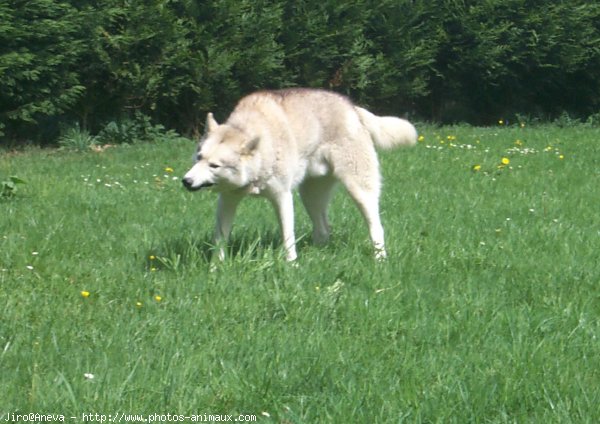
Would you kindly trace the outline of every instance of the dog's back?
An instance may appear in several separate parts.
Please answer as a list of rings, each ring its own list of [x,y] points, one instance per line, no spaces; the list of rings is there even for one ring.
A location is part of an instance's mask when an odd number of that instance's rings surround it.
[[[228,123],[246,128],[249,132],[271,132],[278,136],[290,137],[296,140],[296,145],[311,144],[318,141],[326,143],[346,133],[348,126],[348,119],[356,115],[353,104],[346,97],[336,93],[317,89],[292,88],[288,89],[255,92],[241,99],[228,119]]]
[[[259,91],[242,98],[229,118],[229,122],[245,126],[255,126],[257,131],[268,129],[274,132],[280,137],[297,139],[296,146],[311,146],[315,143],[338,143],[342,140],[351,138],[365,130],[370,134],[372,142],[378,147],[390,148],[402,145],[415,145],[417,137],[417,132],[413,125],[407,121],[396,117],[379,117],[364,109],[356,106],[345,95],[320,89],[296,88],[288,89]],[[268,125],[264,125],[267,120]]]

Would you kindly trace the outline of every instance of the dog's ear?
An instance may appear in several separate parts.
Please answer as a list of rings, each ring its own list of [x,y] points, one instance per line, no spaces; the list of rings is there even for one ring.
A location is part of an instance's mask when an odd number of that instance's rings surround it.
[[[260,137],[257,136],[245,142],[242,147],[241,154],[244,155],[248,155],[252,154],[254,150],[258,147],[260,141]]]
[[[207,115],[205,130],[207,134],[215,130],[219,125],[210,111]]]

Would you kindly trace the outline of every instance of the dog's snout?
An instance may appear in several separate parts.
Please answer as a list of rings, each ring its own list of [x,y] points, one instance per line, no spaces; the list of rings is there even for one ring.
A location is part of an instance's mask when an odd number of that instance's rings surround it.
[[[182,179],[182,183],[187,190],[191,189],[192,187],[193,182],[191,178],[187,177],[185,177]]]

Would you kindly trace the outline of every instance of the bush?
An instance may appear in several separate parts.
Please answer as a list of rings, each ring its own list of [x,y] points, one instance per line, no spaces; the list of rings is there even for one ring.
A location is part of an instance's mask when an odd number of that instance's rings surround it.
[[[0,198],[13,198],[16,194],[18,189],[18,185],[27,184],[24,180],[20,178],[15,176],[11,176],[6,180],[0,182]]]
[[[151,122],[151,118],[137,111],[133,118],[129,118],[118,121],[109,121],[99,133],[97,137],[99,144],[132,144],[140,142],[146,142],[158,139],[172,139],[180,136],[173,130],[166,130],[164,126],[159,124],[154,126]]]
[[[31,139],[44,142],[43,137],[53,134],[57,123],[54,118],[67,114],[71,111],[86,88],[81,83],[77,69],[77,64],[86,43],[87,35],[81,32],[82,16],[76,9],[66,3],[47,0],[33,0],[24,2],[1,2],[0,8],[0,122],[7,136],[19,139]]]
[[[81,129],[77,123],[75,125],[64,130],[58,140],[58,145],[62,148],[70,150],[76,150],[80,151],[88,149],[97,143],[97,139],[86,130]]]
[[[276,2],[271,0],[147,1],[138,0],[74,1],[33,0],[0,3],[0,136],[14,140],[55,141],[63,124],[77,121],[82,129],[101,135],[105,142],[120,143],[147,139],[155,129],[162,136],[166,130],[139,121],[135,114],[151,117],[153,121],[186,135],[196,136],[201,132],[206,112],[212,111],[222,119],[240,97],[257,89],[305,86],[329,88],[348,95],[378,113],[401,115],[407,113],[430,120],[493,123],[501,116],[523,115],[554,120],[564,112],[580,120],[600,111],[600,3],[575,0],[552,2],[537,0],[490,0],[485,2],[444,0],[394,0],[341,2],[332,0],[309,0]]]

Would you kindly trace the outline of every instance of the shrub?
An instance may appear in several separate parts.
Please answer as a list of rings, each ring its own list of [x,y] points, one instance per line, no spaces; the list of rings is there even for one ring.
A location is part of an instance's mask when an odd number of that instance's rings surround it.
[[[78,124],[75,125],[64,130],[58,140],[58,145],[62,148],[70,150],[84,150],[88,149],[97,143],[97,139],[93,136],[86,130],[82,130]]]
[[[10,176],[8,179],[0,182],[0,198],[9,198],[14,197],[18,189],[18,185],[27,184],[24,180],[18,177],[14,176]]]
[[[164,126],[159,124],[153,125],[150,117],[137,111],[132,118],[128,118],[117,121],[110,121],[98,134],[97,139],[100,144],[132,144],[140,142],[146,142],[158,139],[171,138],[175,138],[179,137],[175,131],[171,130],[166,130]]]
[[[47,137],[55,132],[59,118],[72,110],[86,88],[80,81],[77,64],[85,48],[87,35],[81,31],[82,14],[68,3],[44,0],[34,0],[23,2],[0,2],[0,119],[0,137],[4,133],[12,138],[45,141]]]

